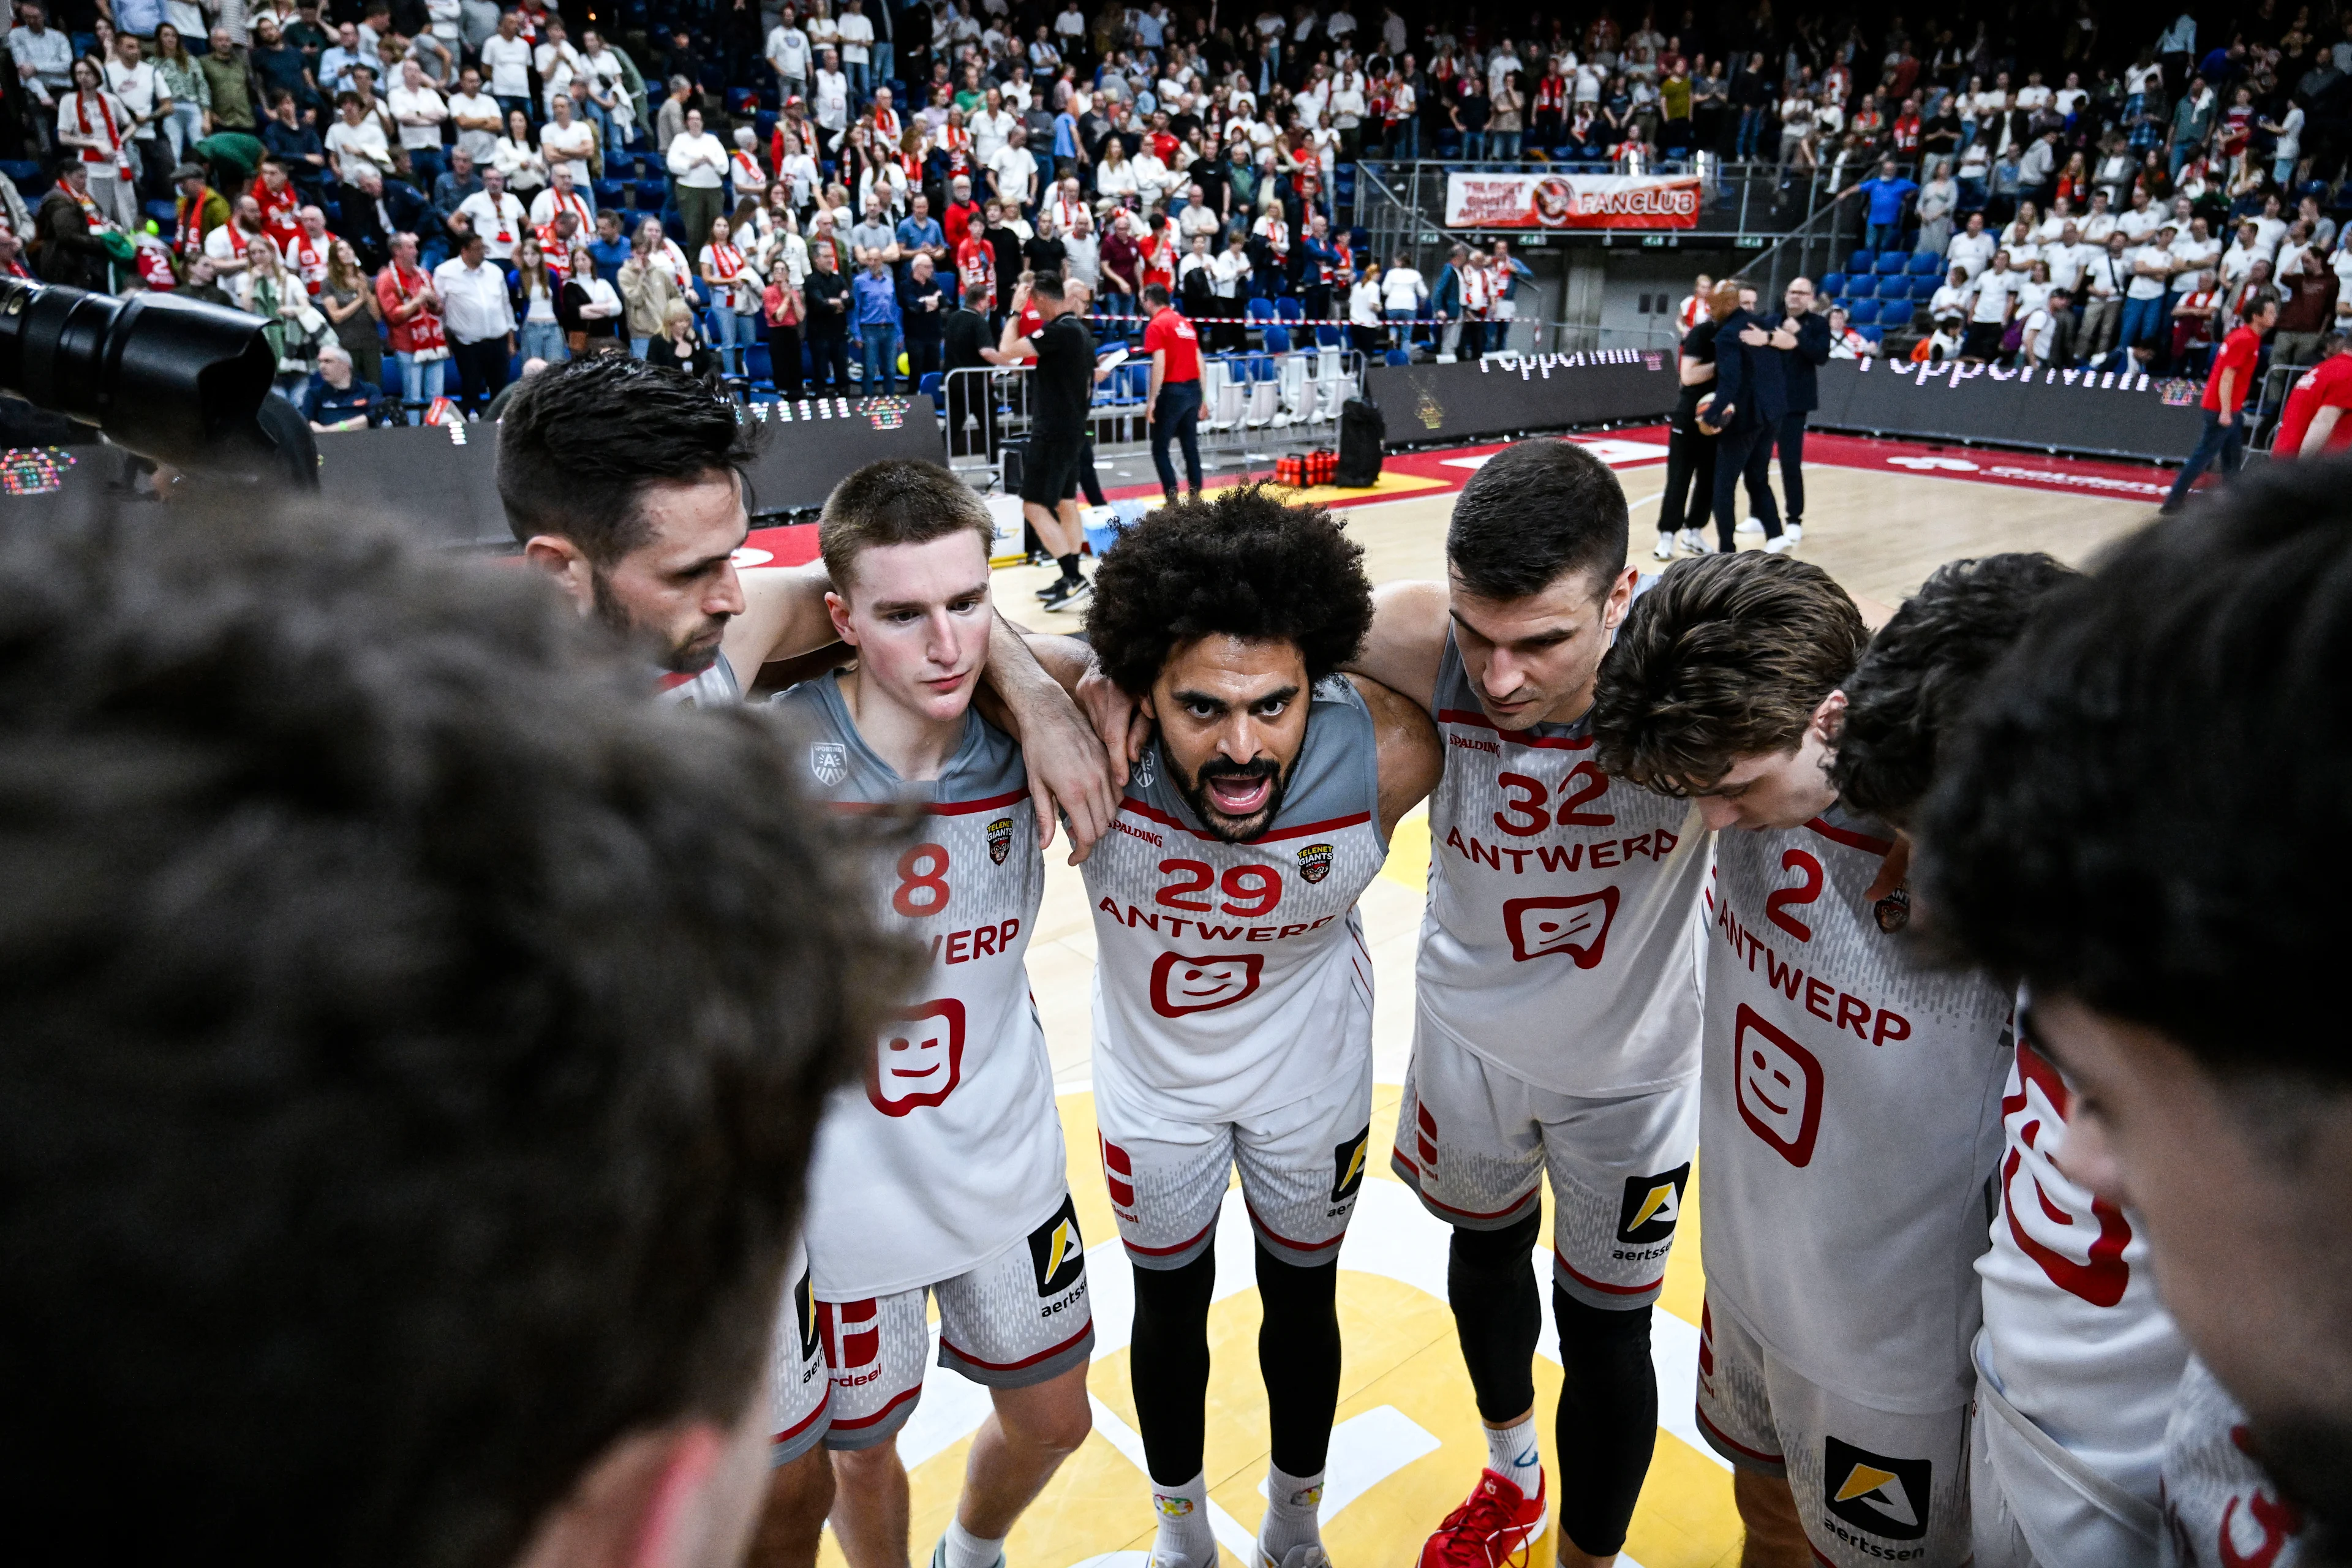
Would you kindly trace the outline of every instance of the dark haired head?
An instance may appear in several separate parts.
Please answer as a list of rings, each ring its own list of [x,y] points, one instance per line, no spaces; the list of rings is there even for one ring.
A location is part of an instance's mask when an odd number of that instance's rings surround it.
[[[1496,454],[1474,474],[1456,501],[1446,538],[1447,558],[1456,586],[1480,598],[1507,603],[1538,594],[1568,573],[1588,576],[1595,595],[1605,590],[1627,559],[1629,510],[1621,485],[1604,463],[1577,443],[1551,438],[1524,439]]]
[[[1953,732],[1986,671],[2017,638],[2041,597],[2077,574],[2047,554],[2017,552],[1949,563],[1937,570],[1874,637],[1854,672],[1843,684],[1847,699],[1831,775],[1842,796],[1854,806],[1897,826],[1906,825],[1936,777],[1939,742]]]
[[[587,1471],[625,1438],[701,1422],[739,1426],[759,1390],[816,1117],[903,971],[863,919],[862,868],[797,791],[787,742],[754,711],[693,712],[648,701],[642,669],[525,574],[425,553],[341,515],[181,514],[151,508],[0,537],[0,1475],[18,1526],[97,1560],[506,1568]]]
[[[994,527],[986,507],[970,487],[933,462],[895,458],[869,464],[841,481],[827,498],[819,525],[820,550],[835,591],[846,596],[855,588],[856,560],[866,550],[895,545],[925,543],[962,531],[976,534],[984,556],[993,546]]]
[[[1801,744],[1817,707],[1852,674],[1868,640],[1868,632],[1851,598],[1821,568],[1787,555],[1751,551],[1685,559],[1669,567],[1654,588],[1637,599],[1601,664],[1592,712],[1598,760],[1607,773],[1673,795],[1709,786],[1743,758],[1790,752]]]
[[[1125,533],[1101,561],[1087,620],[1087,637],[1107,675],[1125,692],[1147,694],[1171,651],[1205,637],[1223,635],[1247,641],[1286,641],[1297,648],[1311,683],[1333,672],[1357,651],[1370,626],[1371,600],[1360,547],[1347,537],[1339,520],[1323,507],[1286,505],[1259,485],[1223,489],[1209,501],[1191,500],[1155,510]]]
[[[1042,274],[1032,278],[1030,288],[1032,298],[1057,303],[1065,300],[1064,281],[1058,275]]]
[[[646,489],[659,482],[693,482],[740,472],[754,454],[758,426],[740,419],[734,402],[679,371],[652,365],[620,353],[577,358],[529,378],[518,388],[499,426],[498,483],[511,531],[520,544],[541,533],[570,538],[594,566],[608,567],[646,540],[641,505]]]
[[[1171,297],[1167,289],[1157,282],[1145,285],[1139,294],[1144,303],[1156,310],[1165,308],[1170,304]]]

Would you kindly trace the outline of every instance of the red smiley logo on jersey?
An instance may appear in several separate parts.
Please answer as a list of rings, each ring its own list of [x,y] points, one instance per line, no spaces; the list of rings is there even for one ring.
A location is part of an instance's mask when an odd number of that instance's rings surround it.
[[[2127,1217],[2113,1205],[2089,1196],[2062,1176],[2054,1157],[2064,1137],[2067,1089],[2055,1068],[2021,1039],[2015,1049],[2020,1092],[2003,1099],[2000,1106],[2015,1137],[2001,1169],[2005,1215],[2014,1243],[2060,1288],[2100,1308],[2117,1305],[2129,1284],[2129,1266],[2122,1257],[2133,1236]]]
[[[1822,1097],[1822,1070],[1817,1057],[1743,1003],[1736,1015],[1734,1078],[1738,1108],[1748,1127],[1793,1165],[1801,1168],[1810,1163],[1820,1125]]]
[[[903,1117],[916,1108],[940,1105],[960,1083],[961,1057],[965,1043],[966,1017],[962,1003],[945,997],[902,1011],[878,1032],[875,1055],[869,1063],[866,1086],[869,1101],[886,1116]]]
[[[1260,984],[1263,954],[1193,956],[1172,952],[1162,953],[1152,966],[1151,1000],[1155,1012],[1164,1017],[1173,1017],[1230,1006],[1255,993]]]
[[[1619,901],[1619,889],[1612,885],[1594,893],[1568,897],[1516,899],[1504,901],[1503,917],[1516,963],[1555,954],[1569,955],[1580,969],[1591,969],[1601,962],[1607,934]]]

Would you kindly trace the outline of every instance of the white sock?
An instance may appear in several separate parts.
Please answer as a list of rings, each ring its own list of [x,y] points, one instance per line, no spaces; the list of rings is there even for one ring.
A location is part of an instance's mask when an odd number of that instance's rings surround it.
[[[1533,1414],[1510,1428],[1484,1427],[1488,1449],[1488,1468],[1522,1489],[1523,1493],[1532,1496],[1540,1474],[1540,1451],[1535,1418]]]
[[[943,1568],[994,1568],[1003,1554],[1003,1538],[987,1539],[974,1536],[961,1525],[959,1519],[950,1519],[942,1541]]]
[[[1176,1488],[1153,1482],[1152,1498],[1157,1524],[1150,1559],[1152,1568],[1192,1568],[1215,1562],[1218,1548],[1206,1510],[1206,1489],[1203,1471]]]
[[[1288,1552],[1302,1545],[1320,1545],[1318,1516],[1325,1474],[1319,1470],[1310,1477],[1293,1477],[1270,1465],[1267,1480],[1268,1505],[1258,1532],[1258,1544],[1262,1558],[1278,1567]]]

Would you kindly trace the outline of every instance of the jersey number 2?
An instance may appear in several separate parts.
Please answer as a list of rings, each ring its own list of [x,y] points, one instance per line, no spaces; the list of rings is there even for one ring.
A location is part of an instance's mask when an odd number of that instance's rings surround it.
[[[1809,904],[1818,900],[1825,887],[1824,872],[1819,860],[1806,851],[1792,848],[1783,852],[1781,869],[1799,871],[1802,879],[1798,885],[1775,891],[1766,898],[1766,917],[1777,926],[1803,942],[1810,942],[1812,933],[1808,924],[1787,911],[1790,907]]]

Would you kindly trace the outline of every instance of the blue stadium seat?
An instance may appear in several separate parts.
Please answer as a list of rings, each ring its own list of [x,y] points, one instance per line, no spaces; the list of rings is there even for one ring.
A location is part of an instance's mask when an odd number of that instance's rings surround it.
[[[618,208],[627,205],[632,188],[620,179],[607,178],[597,180],[593,184],[598,205]]]
[[[1273,301],[1262,297],[1253,297],[1245,301],[1244,315],[1247,321],[1255,325],[1274,321],[1276,317]]]
[[[1392,348],[1387,351],[1385,357],[1385,363],[1390,366],[1403,366],[1411,363],[1411,354],[1403,348]]]
[[[1821,280],[1821,294],[1827,298],[1838,298],[1844,294],[1848,277],[1843,272],[1831,272],[1823,275]]]
[[[1914,301],[1924,302],[1930,300],[1940,284],[1940,277],[1931,274],[1911,279],[1910,297]]]
[[[770,348],[766,343],[755,341],[743,347],[743,361],[746,376],[754,384],[772,386],[773,383],[772,364]]]
[[[1853,301],[1849,307],[1850,320],[1855,326],[1874,322],[1878,319],[1879,310],[1878,301],[1865,299]]]
[[[1880,254],[1875,270],[1879,276],[1902,276],[1906,271],[1908,259],[1903,253],[1891,251]]]
[[[1875,261],[1874,254],[1867,249],[1857,249],[1851,258],[1846,269],[1849,274],[1866,274],[1874,271]]]
[[[936,404],[943,397],[944,374],[938,372],[925,373],[920,378],[918,391],[931,397]]]
[[[1290,332],[1286,327],[1278,324],[1269,323],[1263,329],[1265,346],[1268,353],[1275,354],[1287,353],[1292,349]]]
[[[1321,325],[1315,328],[1315,342],[1319,346],[1343,346],[1346,342],[1344,328],[1329,325]]]
[[[1303,303],[1297,296],[1285,295],[1275,301],[1276,316],[1283,322],[1295,323],[1303,320],[1305,312]]]
[[[1859,329],[1866,339],[1874,344],[1883,342],[1885,335],[1885,329],[1875,326],[1866,326]]]
[[[1941,258],[1933,252],[1926,252],[1913,255],[1906,268],[1911,276],[1933,279],[1939,277],[1942,271]]]

